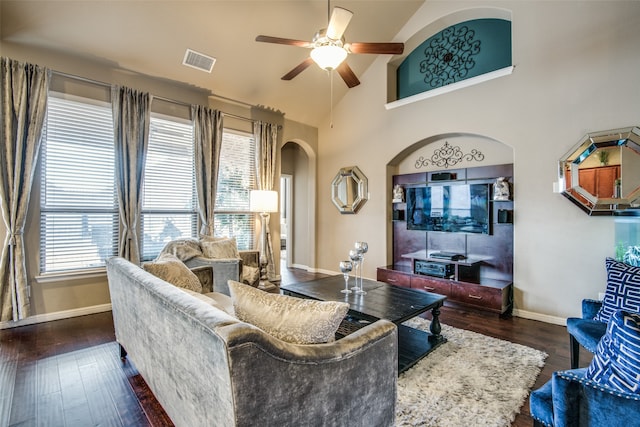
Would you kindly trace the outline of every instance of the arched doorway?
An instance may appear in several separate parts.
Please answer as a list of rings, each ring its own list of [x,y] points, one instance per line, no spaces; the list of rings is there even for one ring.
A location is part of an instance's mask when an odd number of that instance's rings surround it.
[[[281,149],[281,162],[280,173],[285,181],[281,181],[281,197],[288,207],[281,207],[281,227],[287,227],[281,229],[281,233],[286,233],[286,241],[280,242],[285,245],[285,256],[281,258],[281,268],[300,268],[308,271],[315,269],[315,233],[316,221],[315,217],[316,207],[316,194],[315,190],[316,172],[316,156],[309,144],[300,140],[292,140],[284,143]]]

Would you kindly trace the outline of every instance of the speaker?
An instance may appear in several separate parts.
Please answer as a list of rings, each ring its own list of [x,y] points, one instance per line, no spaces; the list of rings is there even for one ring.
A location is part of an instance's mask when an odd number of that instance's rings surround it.
[[[433,181],[454,180],[457,178],[457,174],[453,173],[443,172],[439,173],[433,173],[431,176],[431,180]]]
[[[511,223],[513,222],[512,217],[512,212],[511,210],[503,209],[499,209],[498,212],[498,223]]]

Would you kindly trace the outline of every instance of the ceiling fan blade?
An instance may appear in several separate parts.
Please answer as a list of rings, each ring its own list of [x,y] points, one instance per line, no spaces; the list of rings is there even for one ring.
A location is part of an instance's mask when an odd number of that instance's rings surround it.
[[[289,72],[282,77],[280,78],[283,80],[291,80],[307,68],[313,63],[313,58],[309,57],[302,62]]]
[[[353,71],[345,61],[344,61],[335,69],[342,78],[348,87],[351,88],[356,86],[360,84],[359,80]]]
[[[258,35],[255,40],[259,42],[273,43],[277,44],[290,45],[300,47],[312,47],[312,43],[306,41],[291,39],[275,37],[262,35]]]
[[[348,43],[346,47],[349,52],[357,54],[402,54],[404,49],[404,44],[402,43],[382,42],[384,43],[361,43],[356,42],[352,43]]]
[[[326,34],[327,37],[333,40],[340,40],[350,21],[353,15],[352,11],[339,7],[334,7],[327,29]]]

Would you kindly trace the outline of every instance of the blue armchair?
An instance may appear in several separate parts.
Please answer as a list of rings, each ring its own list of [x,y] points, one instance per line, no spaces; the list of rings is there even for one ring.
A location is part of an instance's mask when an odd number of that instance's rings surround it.
[[[587,299],[582,300],[582,318],[568,318],[566,322],[567,326],[567,331],[570,337],[570,365],[571,369],[577,369],[579,366],[579,347],[581,345],[591,353],[595,353],[597,345],[600,340],[606,331],[607,324],[597,320],[593,320],[600,309],[602,305],[602,301]]]
[[[598,384],[585,378],[586,368],[554,372],[551,380],[539,389],[532,392],[530,398],[530,412],[534,422],[534,427],[544,426],[565,427],[587,427],[591,426],[624,427],[638,426],[640,418],[640,395],[618,391],[605,385]]]

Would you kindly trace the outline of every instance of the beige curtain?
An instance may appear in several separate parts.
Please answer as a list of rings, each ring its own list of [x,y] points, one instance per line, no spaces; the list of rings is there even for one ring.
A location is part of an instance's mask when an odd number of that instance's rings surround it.
[[[2,126],[0,146],[0,202],[3,220],[7,230],[0,260],[0,321],[17,321],[30,316],[30,309],[23,234],[35,168],[41,144],[42,129],[46,113],[47,93],[50,76],[50,70],[33,65],[19,62],[3,57],[1,61],[1,106]]]
[[[151,95],[128,88],[115,86],[111,90],[114,128],[114,140],[116,179],[120,221],[119,250],[119,256],[123,257],[136,264],[140,264],[140,256],[138,230],[141,213],[143,179],[149,135]]]
[[[190,109],[194,125],[195,159],[196,185],[199,205],[199,215],[202,224],[200,234],[206,236],[214,236],[214,213],[221,146],[223,130],[222,123],[223,113],[201,106],[193,105]]]
[[[257,188],[260,190],[272,190],[275,175],[277,152],[277,134],[278,126],[274,124],[257,121],[254,124],[254,135],[256,142],[256,148]],[[272,242],[269,225],[269,217],[267,217],[266,228],[267,236],[267,240],[266,244],[267,248],[267,279],[272,280],[276,277]]]

